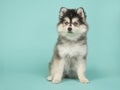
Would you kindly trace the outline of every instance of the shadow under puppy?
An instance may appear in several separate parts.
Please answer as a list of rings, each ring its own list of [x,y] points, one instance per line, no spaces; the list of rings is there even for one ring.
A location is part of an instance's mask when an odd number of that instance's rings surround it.
[[[59,18],[59,22],[57,26],[58,36],[59,34],[58,39],[56,45],[54,49],[54,53],[52,59],[52,60],[49,65],[49,73],[48,80],[52,81],[54,83],[59,83],[62,79],[62,78],[66,77],[71,78],[79,78],[80,82],[83,83],[87,83],[89,82],[85,75],[86,62],[87,52],[87,36],[88,26],[86,20],[86,16],[83,8],[73,9],[68,9],[64,7],[63,6],[60,10]]]

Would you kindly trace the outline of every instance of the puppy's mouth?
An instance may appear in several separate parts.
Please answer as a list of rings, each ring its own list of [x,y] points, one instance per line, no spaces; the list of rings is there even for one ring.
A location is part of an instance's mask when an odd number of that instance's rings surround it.
[[[69,34],[73,34],[73,32],[72,31],[68,31]]]

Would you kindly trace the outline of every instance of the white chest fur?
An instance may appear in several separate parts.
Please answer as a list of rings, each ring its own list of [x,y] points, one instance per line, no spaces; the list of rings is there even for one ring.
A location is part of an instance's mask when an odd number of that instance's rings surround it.
[[[58,47],[58,51],[61,57],[66,57],[64,56],[69,55],[71,57],[81,55],[79,56],[83,56],[86,55],[87,51],[87,46],[86,45],[72,44],[61,44],[63,45],[58,45],[57,49]]]

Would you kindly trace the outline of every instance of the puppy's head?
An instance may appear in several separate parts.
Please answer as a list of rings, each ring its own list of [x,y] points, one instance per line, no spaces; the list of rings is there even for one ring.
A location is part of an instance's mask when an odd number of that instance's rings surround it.
[[[58,31],[59,34],[66,37],[74,37],[79,36],[87,32],[87,31],[86,16],[83,8],[73,9],[68,9],[64,7],[63,6],[60,10],[59,16]]]

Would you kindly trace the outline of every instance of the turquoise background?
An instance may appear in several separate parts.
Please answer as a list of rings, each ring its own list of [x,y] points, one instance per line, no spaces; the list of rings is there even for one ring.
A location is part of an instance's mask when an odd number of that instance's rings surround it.
[[[0,90],[74,90],[113,90],[120,90],[120,0],[0,0]],[[47,81],[46,79],[48,72],[48,64],[51,59],[53,51],[54,46],[57,39],[56,25],[58,21],[59,8],[63,6],[69,8],[75,8],[82,7],[85,9],[87,16],[87,20],[89,24],[88,41],[89,50],[86,75],[91,82],[88,84],[83,84],[79,83],[79,80],[69,79],[65,79],[59,84],[53,84]]]

